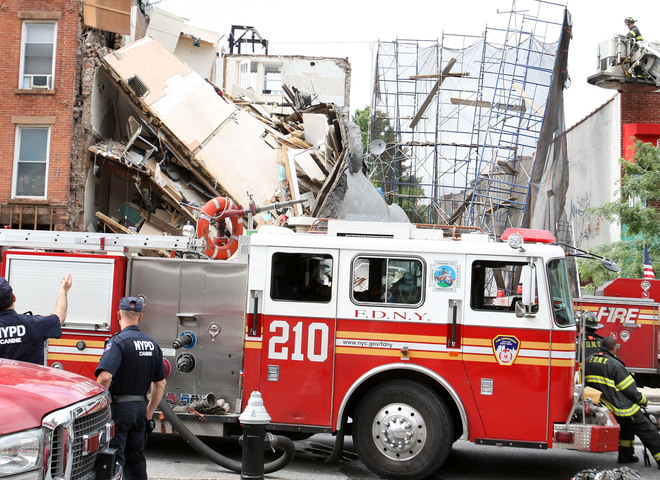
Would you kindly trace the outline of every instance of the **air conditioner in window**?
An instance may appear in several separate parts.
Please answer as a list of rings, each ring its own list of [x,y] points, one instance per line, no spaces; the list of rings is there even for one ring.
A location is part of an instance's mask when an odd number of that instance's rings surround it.
[[[53,77],[52,75],[24,75],[23,84],[23,89],[52,89]]]

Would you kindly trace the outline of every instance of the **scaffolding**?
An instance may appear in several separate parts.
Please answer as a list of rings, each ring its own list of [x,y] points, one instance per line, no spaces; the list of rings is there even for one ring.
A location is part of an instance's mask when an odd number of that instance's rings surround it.
[[[486,28],[481,36],[442,34],[441,40],[399,40],[378,43],[374,88],[370,118],[370,144],[366,158],[372,181],[381,188],[388,202],[400,204],[413,222],[477,227],[499,236],[506,227],[522,226],[528,204],[536,153],[546,112],[564,16],[564,6],[541,0],[529,0],[521,8],[521,2],[513,2],[506,28]]]

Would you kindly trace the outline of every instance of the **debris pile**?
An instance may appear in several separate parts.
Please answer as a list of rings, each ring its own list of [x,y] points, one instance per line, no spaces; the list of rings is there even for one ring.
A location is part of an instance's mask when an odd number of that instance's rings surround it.
[[[291,216],[318,216],[343,210],[332,203],[345,201],[348,187],[344,185],[338,193],[337,184],[347,183],[341,177],[357,175],[371,187],[379,203],[376,215],[387,214],[388,208],[364,176],[362,171],[362,145],[348,139],[355,135],[356,126],[348,122],[348,109],[330,104],[311,105],[301,101],[300,93],[284,88],[290,97],[293,113],[285,116],[270,115],[257,104],[224,94],[152,38],[147,37],[102,57],[95,87],[97,94],[92,122],[94,131],[100,139],[89,148],[99,189],[109,192],[108,206],[98,205],[95,215],[104,228],[123,233],[158,233],[180,235],[186,223],[195,224],[198,212],[213,197],[228,197],[245,208],[251,200],[262,204],[304,199],[306,203],[294,205],[284,212],[263,212],[255,217],[256,226],[281,223]],[[374,207],[362,201],[363,214],[374,215]],[[370,196],[359,193],[366,200]]]

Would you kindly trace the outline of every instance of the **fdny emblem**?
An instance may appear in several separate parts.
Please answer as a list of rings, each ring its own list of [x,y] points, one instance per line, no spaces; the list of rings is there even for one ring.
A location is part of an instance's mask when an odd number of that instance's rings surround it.
[[[497,360],[500,365],[513,365],[520,347],[520,342],[516,337],[512,336],[501,335],[493,338],[493,350]]]

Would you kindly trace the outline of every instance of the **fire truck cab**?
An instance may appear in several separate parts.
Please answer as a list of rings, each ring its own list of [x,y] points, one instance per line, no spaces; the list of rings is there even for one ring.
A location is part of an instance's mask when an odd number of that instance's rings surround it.
[[[546,449],[552,447],[597,451],[616,451],[619,429],[610,416],[606,425],[573,424],[578,397],[574,387],[576,330],[564,252],[547,231],[507,230],[499,242],[480,231],[417,227],[411,224],[329,221],[323,232],[296,233],[284,227],[265,227],[242,239],[236,259],[229,261],[183,258],[127,257],[95,253],[54,253],[7,249],[3,253],[2,271],[12,283],[37,263],[50,265],[54,275],[67,273],[79,263],[85,264],[113,260],[104,274],[99,267],[86,267],[89,276],[82,281],[75,271],[65,334],[49,352],[49,362],[66,369],[94,368],[102,350],[98,345],[117,328],[113,315],[122,294],[143,295],[147,302],[140,328],[160,343],[168,368],[166,396],[170,404],[186,405],[211,393],[231,407],[222,415],[181,414],[187,425],[198,435],[224,435],[235,433],[240,412],[253,391],[260,391],[272,421],[269,428],[279,433],[352,435],[361,460],[374,472],[388,478],[416,479],[425,477],[440,468],[457,438],[484,444]],[[96,304],[85,303],[76,316],[74,290],[96,300]],[[111,314],[103,323],[89,323],[98,304]],[[24,291],[46,288],[34,274]],[[17,243],[1,233],[0,244]],[[156,427],[169,432],[166,420]]]

